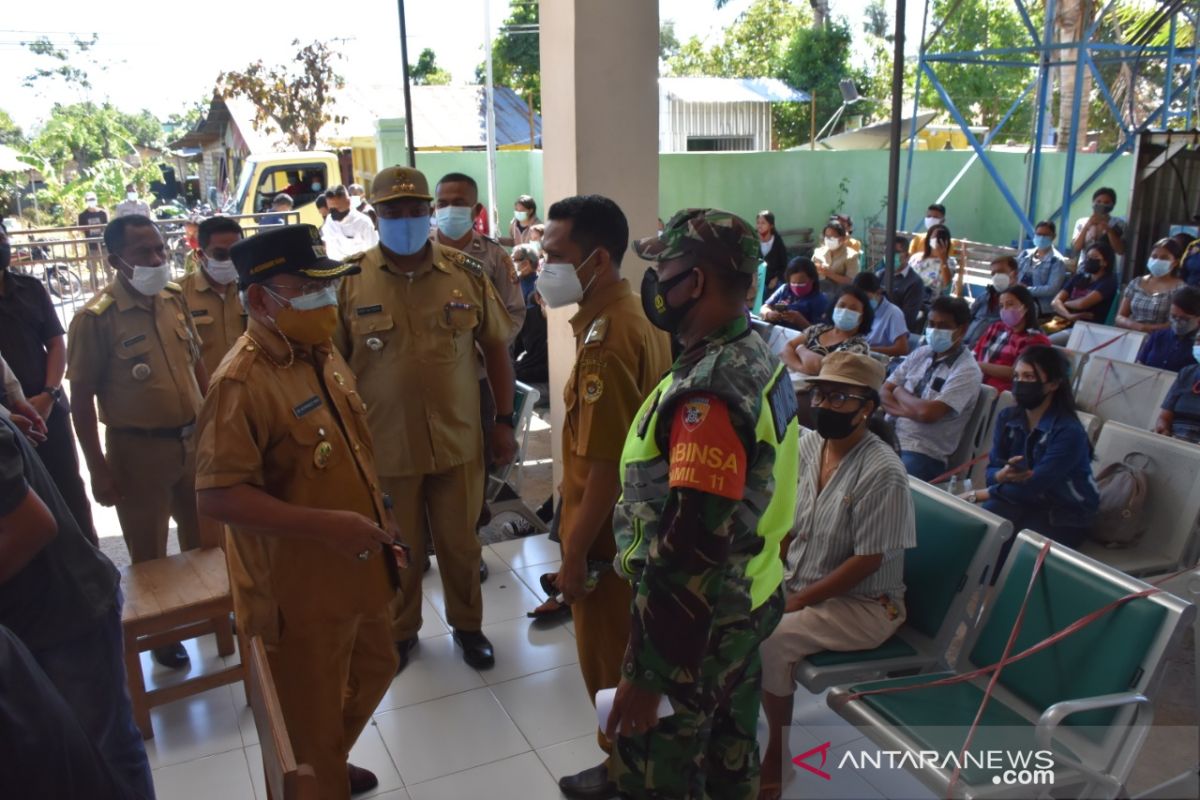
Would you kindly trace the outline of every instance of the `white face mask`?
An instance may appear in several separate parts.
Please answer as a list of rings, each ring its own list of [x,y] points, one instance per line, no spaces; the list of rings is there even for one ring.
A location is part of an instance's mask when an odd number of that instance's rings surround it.
[[[831,237],[825,237],[824,241],[825,248],[828,250],[835,250],[840,247],[840,243],[839,239]]]
[[[134,201],[134,202],[138,200],[138,196],[137,192],[131,191],[126,193],[126,197],[128,201]]]
[[[991,282],[992,287],[998,292],[1002,292],[1008,289],[1011,284],[1011,277],[1006,273],[997,273],[992,275]]]
[[[521,223],[527,222],[531,213],[525,210],[515,210],[514,215],[516,220]]]
[[[208,258],[206,268],[209,275],[217,282],[223,285],[233,282],[237,277],[237,273],[236,268],[232,260],[221,260]]]
[[[595,279],[594,275],[587,288],[583,287],[577,275],[577,269],[582,268],[591,258],[595,250],[577,268],[570,263],[558,262],[547,262],[543,264],[535,284],[536,290],[550,308],[560,308],[582,300],[586,291]]]
[[[928,216],[924,218],[924,223],[926,230],[928,230],[937,225],[941,224],[945,224],[944,218],[937,218]]]
[[[170,277],[169,269],[165,265],[159,266],[135,266],[126,261],[126,265],[132,268],[133,274],[129,281],[135,290],[148,297],[153,297],[165,289]]]

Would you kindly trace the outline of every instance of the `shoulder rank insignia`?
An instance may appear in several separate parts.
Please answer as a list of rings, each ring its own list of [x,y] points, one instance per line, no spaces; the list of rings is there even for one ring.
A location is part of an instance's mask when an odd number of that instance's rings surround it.
[[[594,321],[589,328],[585,336],[584,345],[588,345],[602,343],[606,338],[609,321],[606,316],[601,316]]]
[[[182,292],[182,287],[178,283],[171,281],[166,283],[165,289],[172,292],[178,293]]]
[[[449,248],[443,248],[442,252],[451,263],[478,277],[484,277],[484,268],[481,262],[460,251]]]
[[[114,302],[114,298],[109,293],[101,293],[85,306],[85,310],[90,313],[98,316],[104,313]]]

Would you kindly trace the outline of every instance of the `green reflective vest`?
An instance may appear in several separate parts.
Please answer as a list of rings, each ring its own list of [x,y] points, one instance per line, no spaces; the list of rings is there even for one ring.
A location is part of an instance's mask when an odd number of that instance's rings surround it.
[[[618,551],[614,563],[617,572],[632,581],[640,575],[669,494],[669,462],[661,450],[668,437],[672,412],[679,397],[699,391],[711,392],[727,402],[734,425],[753,426],[756,443],[746,454],[748,462],[745,492],[732,517],[731,548],[746,548],[750,536],[762,539],[762,548],[746,565],[753,609],[758,607],[777,590],[784,575],[778,547],[793,524],[797,491],[799,430],[795,395],[785,367],[770,353],[757,335],[748,332],[733,342],[712,346],[688,373],[671,372],[646,399],[628,433],[620,462],[623,491],[614,512],[614,530]],[[660,436],[659,420],[666,414],[666,427]]]

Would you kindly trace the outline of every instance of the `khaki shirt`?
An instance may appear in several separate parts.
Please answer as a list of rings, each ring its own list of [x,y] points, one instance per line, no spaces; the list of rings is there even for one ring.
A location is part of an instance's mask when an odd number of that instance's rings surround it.
[[[573,521],[582,499],[590,465],[585,459],[611,462],[615,472],[629,429],[640,406],[671,366],[669,336],[646,320],[639,298],[634,295],[626,279],[587,296],[570,321],[576,341],[576,362],[563,392],[566,412],[562,441],[563,464],[561,529],[563,537],[570,537]],[[610,514],[602,533],[593,544],[589,558],[611,560],[616,554]]]
[[[69,329],[67,378],[74,387],[97,395],[100,420],[109,427],[146,429],[180,427],[194,422],[203,400],[195,376],[195,364],[200,358],[199,340],[180,287],[173,283],[150,299],[130,287],[120,275],[74,316]]]
[[[526,307],[515,266],[508,252],[495,240],[472,229],[470,242],[463,248],[464,252],[484,265],[485,272],[491,280],[512,320],[513,326],[509,341],[510,346],[514,341],[524,322]],[[437,230],[432,230],[431,240],[441,243],[448,248],[452,246],[439,241]]]
[[[196,486],[199,490],[249,484],[286,503],[315,508],[355,511],[384,525],[388,517],[377,481],[364,401],[357,392],[355,377],[341,357],[329,344],[296,351],[294,364],[287,368],[288,350],[278,335],[253,320],[214,376],[199,422]],[[238,621],[250,635],[261,634],[270,642],[278,639],[280,619],[333,619],[353,614],[379,611],[392,597],[396,574],[393,556],[382,548],[367,561],[350,560],[322,542],[261,534],[234,526],[228,545],[228,561]]]
[[[378,245],[355,258],[363,272],[343,279],[339,291],[341,315],[335,342],[356,374],[369,407],[368,418],[377,447],[379,475],[394,477],[438,473],[480,457],[482,443],[478,378],[476,371],[476,344],[506,346],[512,323],[481,263],[454,249],[431,242],[422,264],[411,273],[403,273],[388,264]]]
[[[246,327],[246,316],[239,297],[235,281],[223,286],[212,281],[204,270],[200,268],[189,274],[181,281],[184,297],[190,310],[193,322],[200,337],[202,359],[208,374],[213,375],[224,356],[231,349]]]

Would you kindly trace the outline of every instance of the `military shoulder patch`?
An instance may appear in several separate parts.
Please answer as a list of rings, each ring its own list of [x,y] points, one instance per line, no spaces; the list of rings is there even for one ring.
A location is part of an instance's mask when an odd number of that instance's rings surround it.
[[[602,378],[597,374],[589,374],[582,377],[582,396],[585,403],[590,404],[596,403],[602,396],[604,389],[604,384]]]
[[[101,293],[85,306],[85,310],[89,313],[98,316],[104,313],[114,303],[114,299],[109,293]]]

